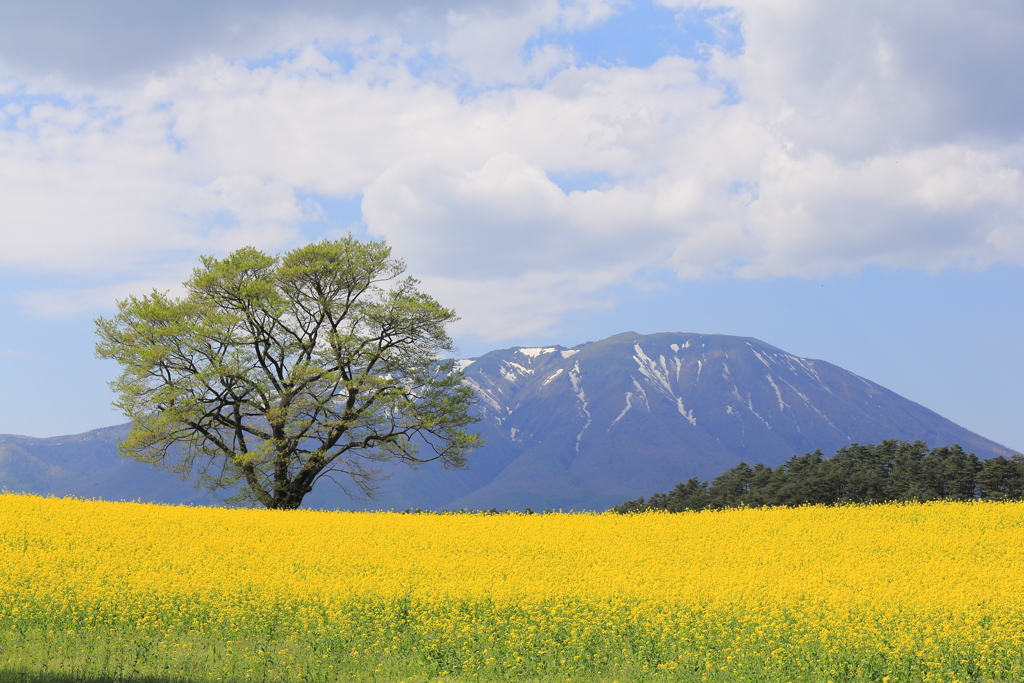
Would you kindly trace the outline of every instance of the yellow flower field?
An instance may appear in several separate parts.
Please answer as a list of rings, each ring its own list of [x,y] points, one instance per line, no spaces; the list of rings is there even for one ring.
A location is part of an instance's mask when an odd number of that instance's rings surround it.
[[[971,681],[1024,680],[1024,503],[962,503],[743,510],[674,514],[422,515],[188,508],[41,498],[0,494],[0,673],[40,680],[59,673],[101,680],[334,680],[421,681],[452,680]]]

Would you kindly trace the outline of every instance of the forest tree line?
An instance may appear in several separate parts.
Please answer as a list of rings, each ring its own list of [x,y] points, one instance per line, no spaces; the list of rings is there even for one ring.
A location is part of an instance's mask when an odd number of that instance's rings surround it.
[[[868,503],[943,500],[1024,500],[1024,457],[1017,455],[1008,458],[1001,456],[983,460],[965,452],[959,445],[931,448],[922,441],[911,442],[888,440],[879,445],[852,444],[837,451],[833,457],[827,459],[820,450],[794,457],[774,469],[759,463],[753,466],[741,463],[709,482],[694,478],[676,485],[671,491],[625,502],[611,510],[621,513],[661,510],[672,512],[738,507],[789,506],[812,504]]]

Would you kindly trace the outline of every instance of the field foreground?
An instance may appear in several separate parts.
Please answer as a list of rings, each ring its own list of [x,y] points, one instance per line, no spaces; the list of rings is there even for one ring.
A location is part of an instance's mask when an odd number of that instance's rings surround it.
[[[1005,681],[1024,679],[1024,503],[952,503],[626,515],[420,515],[186,508],[0,495],[0,680],[275,681],[600,680],[745,681]]]

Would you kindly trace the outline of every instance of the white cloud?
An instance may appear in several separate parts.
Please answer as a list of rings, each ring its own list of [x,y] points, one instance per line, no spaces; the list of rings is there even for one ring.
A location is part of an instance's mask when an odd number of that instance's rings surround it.
[[[173,274],[181,277],[175,277],[163,272],[164,277],[125,281],[100,286],[61,287],[42,290],[25,291],[18,294],[17,298],[22,305],[36,316],[44,318],[59,318],[87,311],[108,310],[113,309],[116,302],[132,296],[144,296],[155,290],[169,293],[173,296],[184,296],[185,290],[182,284],[189,274],[188,270],[182,268]]]
[[[760,198],[750,206],[748,225],[761,253],[740,269],[742,275],[825,275],[836,272],[853,272],[869,264],[937,270],[945,267],[984,266],[1003,259],[1021,263],[1024,252],[995,249],[1008,230],[1024,237],[1024,186],[1020,170],[1003,165],[998,155],[957,144],[894,155],[885,155],[846,165],[821,152],[799,159],[779,154],[774,165],[765,168],[759,190]]]
[[[489,342],[542,333],[556,325],[566,313],[581,310],[599,310],[612,307],[615,301],[602,290],[630,278],[630,268],[596,269],[588,273],[536,271],[503,278],[484,278],[468,281],[464,279],[429,276],[422,278],[424,289],[444,304],[455,308],[462,320],[453,325],[453,332],[458,336],[472,337]]]
[[[174,248],[188,228],[176,216],[176,196],[187,190],[187,183],[175,169],[174,152],[161,136],[160,115],[152,112],[134,113],[124,118],[90,106],[64,107],[43,102],[19,112],[19,107],[9,108],[6,129],[0,129],[0,207],[4,206],[2,265],[63,270],[93,269],[161,249]]]
[[[34,0],[30,2],[8,2],[0,6],[0,44],[4,44],[3,59],[19,72],[31,74],[64,74],[78,80],[94,81],[162,71],[184,61],[222,53],[245,57],[259,56],[275,49],[286,49],[314,37],[335,34],[343,26],[376,16],[393,21],[413,11],[424,20],[462,4],[457,2],[447,3],[375,2],[371,3],[300,0],[290,2],[222,0],[149,3],[115,0],[94,5],[60,0]]]
[[[657,227],[644,224],[650,213],[650,196],[618,187],[609,190],[565,193],[539,169],[511,152],[494,155],[480,169],[468,171],[433,160],[414,160],[389,169],[367,188],[362,208],[371,233],[387,238],[390,243],[403,245],[418,272],[452,274],[467,278],[508,277],[538,268],[551,274],[613,266],[634,261],[642,264],[649,256],[653,239],[669,244]],[[636,239],[646,234],[648,241]]]
[[[959,142],[971,136],[989,136],[1013,142],[1020,139],[1024,122],[1024,81],[1020,77],[1020,65],[1024,63],[1024,5],[1013,0],[911,2],[816,0],[738,0],[729,3],[741,23],[746,46],[735,59],[720,54],[713,64],[725,76],[734,80],[744,99],[757,104],[766,115],[778,117],[776,127],[797,149],[818,149],[845,159],[870,156],[896,148]],[[663,5],[680,10],[720,6],[724,3],[701,0],[657,0]]]
[[[212,26],[192,39],[156,41],[141,63],[163,66],[135,85],[89,86],[53,92],[26,76],[4,82],[9,104],[0,123],[0,200],[5,209],[0,264],[25,268],[120,272],[133,281],[148,264],[193,262],[196,252],[221,252],[249,243],[274,251],[300,242],[300,225],[322,215],[304,195],[362,196],[368,233],[385,237],[421,276],[464,315],[467,334],[539,330],[575,308],[606,305],[605,288],[630,282],[641,269],[672,267],[681,277],[819,275],[875,265],[931,269],[1024,262],[1024,8],[1011,2],[806,2],[802,0],[736,0],[727,15],[741,26],[744,49],[730,53],[714,48],[708,62],[668,56],[645,68],[572,65],[572,51],[543,41],[546,33],[583,30],[626,9],[613,1],[414,4],[393,2],[365,12],[354,4],[324,5],[311,1],[288,8],[269,2],[249,10],[223,2],[180,19]],[[43,310],[86,305],[107,292],[87,294],[30,299]],[[6,50],[9,64],[51,64],[20,43]],[[57,22],[84,45],[122,26],[85,30]],[[593,186],[566,193],[555,181],[567,177],[594,178]],[[680,12],[714,5],[690,0],[663,0]],[[270,59],[257,67],[235,59],[262,55]]]
[[[174,3],[142,3],[131,0],[111,0],[98,4],[59,0],[17,0],[0,4],[0,67],[35,78],[54,79],[67,87],[76,83],[131,84],[154,74],[166,74],[182,63],[214,57],[260,59],[272,54],[288,53],[304,45],[315,44],[332,49],[339,46],[372,42],[377,50],[397,38],[412,46],[412,51],[426,47],[455,61],[467,73],[483,74],[486,81],[499,72],[515,73],[519,47],[541,29],[578,30],[606,18],[627,3],[623,0],[379,0],[370,3],[353,0],[185,0]],[[542,51],[534,71],[550,59],[551,51]]]
[[[206,246],[216,252],[225,252],[244,245],[271,250],[296,242],[299,238],[297,227],[300,223],[324,217],[321,208],[313,200],[299,201],[292,187],[279,181],[265,181],[251,175],[221,176],[201,188],[196,188],[185,195],[182,204],[187,215],[211,226],[204,241]]]

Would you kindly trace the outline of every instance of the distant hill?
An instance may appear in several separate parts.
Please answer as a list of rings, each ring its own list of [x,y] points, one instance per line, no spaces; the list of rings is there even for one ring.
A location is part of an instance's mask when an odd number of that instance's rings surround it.
[[[923,440],[935,447],[957,443],[982,458],[1013,454],[1011,450],[982,437],[881,386],[824,361],[800,358],[753,338],[681,333],[642,335],[630,332],[571,348],[557,346],[498,350],[460,362],[468,382],[479,394],[480,429],[489,442],[469,458],[470,469],[448,471],[427,464],[417,470],[394,466],[378,500],[366,504],[353,503],[335,488],[322,485],[307,497],[304,506],[327,508],[530,508],[604,509],[693,477],[709,479],[742,461],[779,465],[793,455],[820,448],[828,454],[849,443],[878,443],[886,439]],[[75,436],[52,439],[0,436],[0,485],[11,490],[204,504],[213,499],[168,474],[117,457],[113,447],[126,425]]]
[[[0,435],[0,487],[10,491],[111,500],[142,500],[146,502],[204,505],[217,505],[219,500],[204,491],[198,491],[175,475],[135,461],[119,457],[115,446],[128,432],[129,424],[125,424],[74,435],[40,439],[13,435]]]

